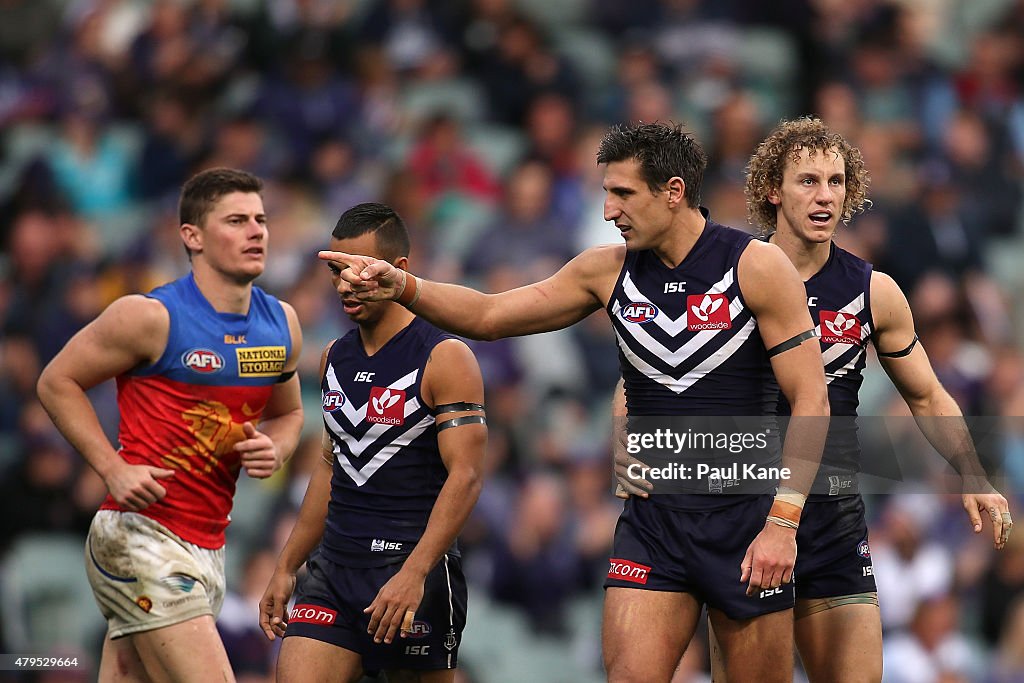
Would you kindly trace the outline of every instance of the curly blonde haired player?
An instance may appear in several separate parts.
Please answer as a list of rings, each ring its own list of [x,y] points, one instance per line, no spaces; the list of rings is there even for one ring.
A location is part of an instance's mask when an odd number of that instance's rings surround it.
[[[233,681],[234,676],[214,622],[224,597],[224,537],[238,474],[243,468],[249,477],[266,478],[276,472],[295,449],[303,419],[296,367],[303,343],[295,310],[252,284],[264,270],[269,234],[259,178],[243,171],[221,168],[200,172],[183,186],[180,203],[180,235],[192,265],[190,274],[144,295],[129,295],[114,301],[99,317],[74,336],[41,374],[37,394],[58,428],[103,479],[110,493],[89,528],[85,559],[88,578],[108,626],[99,672],[99,681]],[[116,377],[121,420],[118,450],[105,438],[85,390]]]
[[[857,414],[858,398],[868,341],[874,345],[882,366],[909,407],[929,442],[955,467],[963,481],[962,503],[975,533],[981,532],[985,516],[991,520],[995,548],[1002,549],[1013,526],[1006,499],[988,483],[959,407],[938,380],[915,333],[913,317],[905,295],[891,277],[871,269],[871,265],[836,246],[832,240],[840,220],[847,222],[867,204],[868,176],[860,151],[815,117],[783,122],[759,145],[748,165],[746,192],[749,217],[764,231],[767,241],[782,248],[805,282],[812,319],[816,325],[829,388],[833,425],[826,448],[827,455],[808,500],[797,538],[795,640],[810,681],[877,682],[882,678],[882,634],[862,500],[853,474],[859,469],[860,451],[850,418]],[[713,656],[713,679],[718,683],[727,680],[722,661]],[[779,413],[788,414],[789,404],[780,396]]]

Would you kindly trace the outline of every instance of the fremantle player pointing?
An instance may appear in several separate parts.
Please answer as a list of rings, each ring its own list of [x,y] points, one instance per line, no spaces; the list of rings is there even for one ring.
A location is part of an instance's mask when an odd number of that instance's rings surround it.
[[[455,539],[478,498],[486,439],[482,382],[477,362],[467,346],[392,302],[358,302],[335,264],[330,264],[332,281],[357,329],[325,347],[321,364],[324,431],[323,462],[313,473],[296,523],[261,603],[260,623],[269,638],[285,636],[278,662],[277,681],[357,681],[365,672],[388,671],[388,681],[414,680],[441,683],[452,681],[466,615],[466,587]],[[409,238],[401,218],[385,204],[367,203],[352,207],[339,218],[330,245],[332,249],[372,254],[404,271],[408,264]],[[308,559],[308,574],[298,588],[295,604],[286,619],[285,608],[295,587],[297,570]]]
[[[612,128],[601,142],[597,162],[606,164],[604,216],[618,228],[625,243],[586,250],[547,280],[493,296],[455,285],[423,281],[385,261],[341,252],[322,252],[320,257],[338,266],[359,300],[395,300],[443,328],[473,338],[491,339],[562,329],[605,307],[616,329],[630,415],[759,415],[762,395],[772,369],[796,416],[828,415],[824,376],[799,276],[781,250],[712,221],[699,207],[700,187],[706,160],[703,149],[677,125],[642,124]],[[793,587],[788,585],[796,555],[795,537],[804,494],[813,479],[825,431],[786,440],[782,463],[801,476],[790,481],[795,490],[774,501],[771,495],[692,495],[628,501],[618,524],[606,590],[602,640],[609,681],[668,681],[694,632],[703,604],[707,603],[729,657],[729,672],[738,681],[791,681]]]

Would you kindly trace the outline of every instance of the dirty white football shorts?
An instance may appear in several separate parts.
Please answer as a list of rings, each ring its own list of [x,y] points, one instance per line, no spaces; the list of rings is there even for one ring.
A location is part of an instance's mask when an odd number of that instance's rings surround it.
[[[115,638],[168,626],[204,615],[217,617],[225,594],[224,548],[208,549],[186,542],[157,522],[137,513],[100,509],[93,519],[86,542],[85,559],[88,579],[101,612],[107,620],[109,637]]]

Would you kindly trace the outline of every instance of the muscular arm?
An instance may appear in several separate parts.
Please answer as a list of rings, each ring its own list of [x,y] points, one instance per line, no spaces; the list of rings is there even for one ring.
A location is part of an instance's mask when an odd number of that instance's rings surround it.
[[[448,475],[430,514],[424,533],[398,573],[385,585],[365,611],[371,614],[370,629],[376,632],[375,638],[389,643],[408,612],[415,612],[422,598],[425,578],[456,539],[476,502],[482,486],[482,468],[487,436],[486,425],[469,424],[446,429],[438,433],[438,447]],[[448,339],[434,348],[424,374],[423,387],[423,400],[433,406],[462,402],[484,403],[483,383],[477,363],[472,353],[462,341]],[[446,413],[437,417],[438,426],[450,420],[467,415],[480,415],[480,411]]]
[[[132,294],[115,301],[91,323],[76,334],[43,370],[37,384],[38,397],[59,431],[101,477],[117,503],[131,510],[140,510],[163,497],[167,491],[154,479],[172,476],[174,471],[155,467],[128,465],[105,436],[86,391],[139,365],[152,364],[160,358],[166,345],[169,331],[169,313],[160,301]]]
[[[1011,525],[1003,515],[1008,512],[1007,501],[992,486],[979,459],[971,436],[959,406],[939,381],[921,344],[915,345],[909,354],[899,357],[887,357],[883,354],[905,350],[915,339],[913,316],[906,298],[896,283],[887,275],[875,271],[871,281],[871,305],[875,328],[874,341],[882,366],[907,404],[928,441],[954,468],[962,479],[963,503],[976,532],[981,532],[982,520],[979,510],[987,513],[993,523],[994,541],[998,549],[1004,545]]]
[[[259,624],[269,640],[273,640],[277,637],[283,637],[285,629],[285,609],[295,587],[296,573],[322,538],[329,504],[333,469],[333,449],[331,441],[325,430],[322,439],[322,458],[313,471],[294,526],[278,558],[276,568],[260,603]],[[330,342],[322,353],[320,375],[324,373],[328,353],[334,342]]]
[[[602,306],[608,299],[624,259],[625,247],[609,245],[590,249],[577,256],[556,273],[545,280],[512,290],[490,295],[462,286],[419,279],[416,283],[406,282],[411,276],[385,261],[335,252],[320,252],[320,258],[337,264],[359,298],[366,300],[396,300],[406,286],[418,287],[420,296],[412,308],[417,315],[442,328],[469,338],[490,340],[562,329],[581,320]]]
[[[828,398],[818,338],[809,338],[796,347],[773,356],[770,360],[779,387],[791,405],[792,417],[783,449],[783,466],[789,467],[793,476],[786,485],[805,495],[809,491],[817,471],[828,427]],[[741,257],[738,268],[739,283],[745,300],[757,319],[758,327],[766,348],[770,349],[814,327],[806,305],[806,292],[797,272],[783,252],[773,245],[753,241]]]
[[[300,437],[303,423],[302,401],[298,375],[294,373],[289,379],[274,386],[258,427],[258,431],[250,426],[246,428],[246,439],[234,446],[242,455],[242,463],[250,477],[263,478],[271,476],[292,456]],[[281,302],[287,318],[291,340],[291,351],[284,368],[284,372],[294,372],[298,364],[303,345],[301,329],[294,309],[288,304]]]
[[[771,365],[781,390],[793,409],[783,448],[782,465],[790,469],[791,477],[781,484],[805,496],[809,491],[817,471],[828,429],[828,399],[818,339],[812,336],[798,345],[771,357]],[[741,257],[738,266],[738,279],[745,301],[756,318],[764,344],[769,350],[814,327],[807,308],[805,287],[793,265],[781,250],[769,243],[751,242]],[[761,588],[774,588],[791,580],[796,557],[796,528],[786,528],[770,521],[777,506],[787,506],[794,510],[798,520],[801,508],[777,499],[763,529],[749,546],[741,565],[740,582],[748,582],[747,595],[753,595]]]

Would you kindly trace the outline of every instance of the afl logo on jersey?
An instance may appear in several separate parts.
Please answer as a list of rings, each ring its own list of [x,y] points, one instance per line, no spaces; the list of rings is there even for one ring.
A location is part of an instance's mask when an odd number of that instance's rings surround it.
[[[323,393],[322,400],[323,412],[331,412],[343,406],[345,402],[345,396],[341,391],[335,390],[330,390]]]
[[[645,302],[631,302],[624,305],[620,311],[620,316],[628,322],[640,324],[645,324],[655,319],[659,313],[659,309],[651,303]]]
[[[193,371],[202,374],[209,374],[218,372],[224,368],[224,360],[219,354],[212,350],[199,348],[188,351],[182,355],[181,360],[183,365]]]

